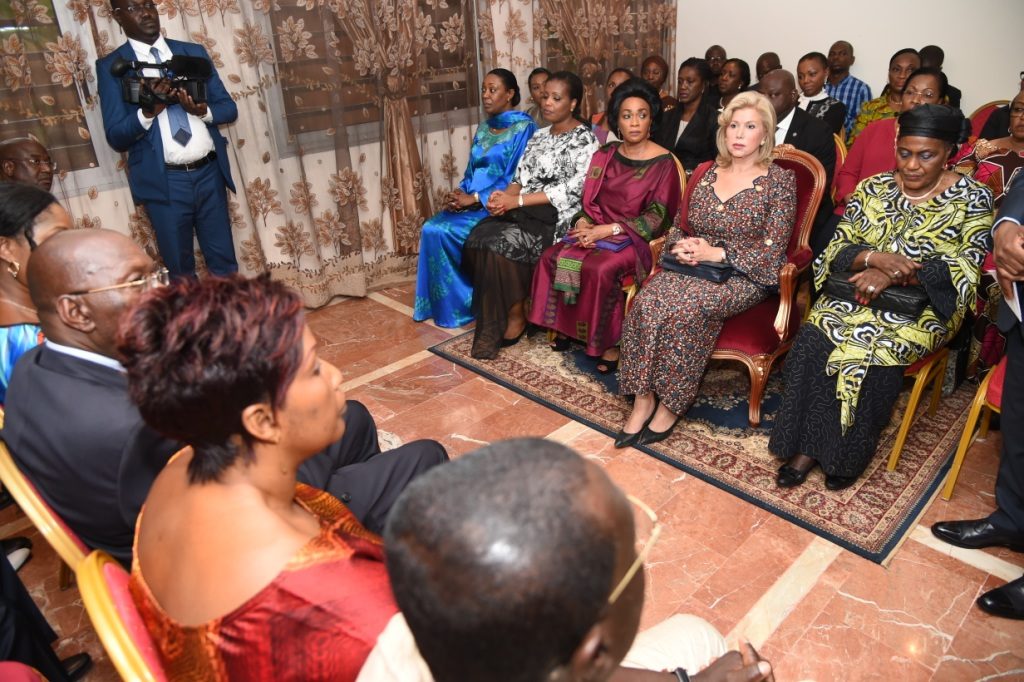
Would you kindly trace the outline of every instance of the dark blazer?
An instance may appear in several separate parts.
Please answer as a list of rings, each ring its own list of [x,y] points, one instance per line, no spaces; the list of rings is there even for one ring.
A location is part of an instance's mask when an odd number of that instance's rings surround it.
[[[817,255],[819,248],[823,248],[822,243],[828,235],[826,224],[834,209],[831,194],[832,180],[834,176],[836,160],[836,152],[834,136],[828,124],[797,107],[785,138],[784,142],[810,154],[819,160],[824,168],[826,176],[826,188],[812,228],[811,241]]]
[[[167,201],[169,193],[160,128],[155,120],[147,132],[138,120],[139,106],[123,102],[119,80],[110,74],[110,66],[118,56],[129,61],[137,58],[131,45],[127,41],[116,50],[96,62],[99,95],[106,137],[110,146],[119,152],[128,152],[128,169],[129,186],[136,202],[143,204],[147,201]],[[216,126],[236,121],[237,108],[215,69],[207,84],[209,108],[214,122],[206,124],[214,143],[218,165],[224,178],[225,185],[234,192],[235,186],[231,178],[227,152],[227,142]],[[210,59],[204,47],[198,44],[166,39],[172,53]]]
[[[708,95],[704,94],[696,112],[681,135],[676,139],[682,113],[682,106],[678,106],[663,115],[654,137],[655,142],[672,152],[679,160],[687,172],[691,172],[701,163],[714,159],[717,155],[716,136],[718,115]]]
[[[998,225],[1001,219],[1011,218],[1020,224],[1024,224],[1024,182],[1018,177],[1011,185],[994,220],[994,224]],[[997,316],[997,325],[1002,332],[1007,333],[1012,331],[1015,326],[1024,337],[1024,325],[1021,325],[1005,301],[1004,299],[1000,304]],[[1016,282],[1019,300],[1024,300],[1024,282]]]
[[[105,550],[125,565],[130,565],[135,521],[153,481],[179,445],[163,438],[145,425],[128,395],[126,375],[117,370],[39,346],[25,353],[13,369],[5,406],[6,416],[2,435],[21,471],[38,489],[43,498],[89,547]]]

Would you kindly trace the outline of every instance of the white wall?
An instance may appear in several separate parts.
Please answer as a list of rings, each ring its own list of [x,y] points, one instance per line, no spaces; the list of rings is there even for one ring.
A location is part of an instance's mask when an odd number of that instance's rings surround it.
[[[850,72],[870,85],[873,96],[878,96],[886,82],[889,57],[900,48],[938,44],[946,53],[944,69],[951,83],[963,92],[962,108],[968,116],[975,108],[991,100],[1012,98],[1018,91],[1018,74],[1024,67],[1024,41],[1020,40],[1024,19],[1024,0],[853,0],[849,2],[795,0],[714,2],[707,0],[678,0],[676,47],[676,66],[690,56],[703,57],[707,47],[716,43],[725,47],[729,57],[740,57],[749,63],[754,81],[755,60],[762,52],[775,51],[780,55],[783,67],[795,73],[798,58],[811,50],[826,53],[835,40],[848,40],[855,48],[856,61]]]

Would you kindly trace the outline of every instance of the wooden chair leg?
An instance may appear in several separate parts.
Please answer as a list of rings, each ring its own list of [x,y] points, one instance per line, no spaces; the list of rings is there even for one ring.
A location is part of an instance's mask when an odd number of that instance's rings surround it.
[[[927,383],[930,373],[929,368],[923,368],[917,373],[910,398],[904,413],[894,445],[888,461],[887,469],[891,471],[895,469],[897,463],[911,425],[922,394]]]
[[[71,587],[73,582],[73,574],[67,563],[61,560],[59,570],[59,588],[61,591],[65,591]]]
[[[983,412],[978,438],[979,440],[983,440],[987,439],[988,431],[989,431],[992,412],[991,410],[986,410]]]
[[[983,413],[986,419],[991,412],[985,407],[985,399],[988,383],[987,378],[978,389],[970,407],[967,420],[952,464],[942,492],[942,498],[949,501],[967,451],[974,440],[974,428],[978,421],[979,414]]]
[[[928,413],[931,417],[935,415],[941,398],[942,389],[944,384],[948,363],[948,353],[940,362],[936,372],[934,373],[932,394]]]
[[[771,368],[772,360],[770,356],[758,356],[753,359],[753,363],[748,365],[751,385],[748,410],[748,421],[751,428],[756,428],[760,427],[762,400]]]

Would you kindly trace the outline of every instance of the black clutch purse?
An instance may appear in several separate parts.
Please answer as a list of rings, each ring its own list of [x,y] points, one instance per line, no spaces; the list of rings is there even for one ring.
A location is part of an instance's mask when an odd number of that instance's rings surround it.
[[[867,305],[872,308],[900,314],[915,318],[922,313],[929,303],[929,298],[923,286],[915,285],[889,286]],[[824,291],[828,296],[860,305],[856,298],[856,292],[855,285],[847,280],[856,273],[845,271],[831,274],[826,281]]]
[[[706,261],[700,261],[696,267],[682,263],[669,254],[663,257],[661,261],[662,269],[719,283],[727,281],[734,274],[734,269],[732,265],[726,263]]]

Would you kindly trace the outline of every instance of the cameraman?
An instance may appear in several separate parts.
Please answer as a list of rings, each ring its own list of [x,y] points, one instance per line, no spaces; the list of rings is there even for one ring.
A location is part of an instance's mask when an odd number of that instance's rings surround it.
[[[158,11],[152,0],[111,0],[113,15],[129,40],[96,63],[104,127],[108,142],[116,151],[128,153],[128,181],[135,202],[144,206],[155,231],[160,254],[172,275],[194,276],[193,230],[211,273],[223,276],[238,271],[227,207],[226,188],[236,191],[230,173],[225,139],[216,126],[237,120],[237,108],[214,69],[206,84],[208,102],[196,103],[183,88],[175,85],[160,68],[146,68],[129,71],[124,78],[142,78],[140,105],[124,101],[121,80],[110,73],[116,59],[162,65],[177,54],[210,59],[205,49],[199,44],[163,39]]]

